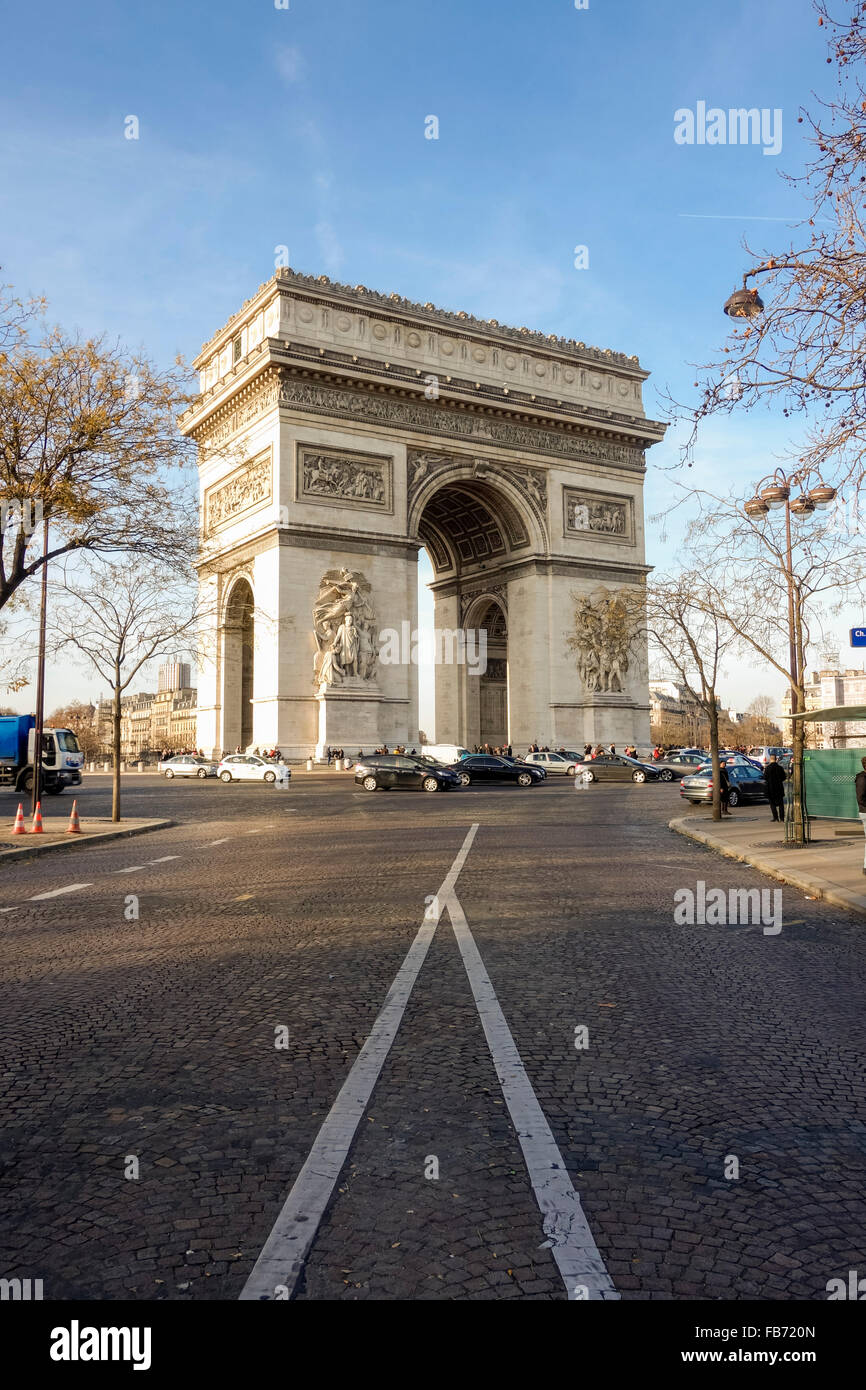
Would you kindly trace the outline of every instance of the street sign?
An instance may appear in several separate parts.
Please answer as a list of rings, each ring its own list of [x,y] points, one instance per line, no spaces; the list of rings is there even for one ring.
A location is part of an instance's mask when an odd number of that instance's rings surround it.
[[[855,627],[850,630],[850,645],[852,648],[861,647],[866,647],[866,627]]]

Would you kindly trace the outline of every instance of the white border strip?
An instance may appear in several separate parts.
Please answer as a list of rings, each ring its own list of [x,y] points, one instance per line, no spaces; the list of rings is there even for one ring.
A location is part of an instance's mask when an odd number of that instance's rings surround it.
[[[436,930],[441,912],[441,897],[451,893],[471,847],[479,825],[473,824],[445,880],[426,912],[424,920],[389,991],[371,1031],[318,1134],[238,1299],[245,1301],[261,1301],[290,1298],[293,1291],[360,1122],[398,1030],[412,990]]]
[[[553,1135],[537,1099],[460,904],[453,893],[439,907],[447,909],[509,1113],[516,1130],[538,1205],[544,1217],[544,1231],[563,1280],[569,1300],[614,1300],[619,1298],[599,1251]]]

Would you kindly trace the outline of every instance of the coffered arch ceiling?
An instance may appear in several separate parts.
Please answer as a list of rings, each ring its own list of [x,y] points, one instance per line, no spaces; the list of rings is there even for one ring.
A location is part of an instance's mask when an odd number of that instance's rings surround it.
[[[418,535],[428,550],[436,576],[464,573],[480,566],[507,559],[513,554],[522,554],[532,547],[532,537],[529,525],[513,502],[496,485],[471,479],[458,479],[443,484],[426,502],[418,522]]]

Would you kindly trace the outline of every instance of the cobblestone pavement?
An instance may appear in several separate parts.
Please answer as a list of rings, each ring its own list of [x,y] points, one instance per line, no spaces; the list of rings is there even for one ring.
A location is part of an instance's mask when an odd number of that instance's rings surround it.
[[[180,824],[147,837],[18,864],[0,875],[0,978],[3,1130],[0,1181],[0,1276],[43,1278],[46,1298],[236,1299],[416,936],[428,896],[438,890],[473,822],[480,827],[457,883],[457,895],[615,1287],[623,1298],[826,1298],[826,1281],[866,1267],[866,1127],[862,1000],[866,937],[861,921],[785,887],[783,931],[765,936],[760,924],[676,926],[672,895],[683,887],[778,888],[749,867],[722,859],[666,829],[680,799],[671,787],[499,788],[438,795],[359,793],[351,778],[323,775],[280,791],[264,787],[172,786],[144,776],[127,798],[130,815],[170,814]],[[447,915],[443,915],[294,1295],[301,1299],[566,1298]],[[287,1028],[289,1047],[275,1048],[275,1028]],[[588,1048],[574,1047],[579,1026],[588,1028]]]

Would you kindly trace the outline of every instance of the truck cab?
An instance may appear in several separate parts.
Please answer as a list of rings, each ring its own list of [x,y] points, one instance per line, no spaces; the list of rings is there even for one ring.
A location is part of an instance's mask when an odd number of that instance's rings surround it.
[[[0,716],[0,786],[13,787],[17,793],[28,794],[32,788],[33,778],[35,731],[35,718],[28,716]],[[42,787],[47,794],[59,794],[68,786],[80,786],[82,779],[83,755],[74,731],[49,727],[42,730]]]

